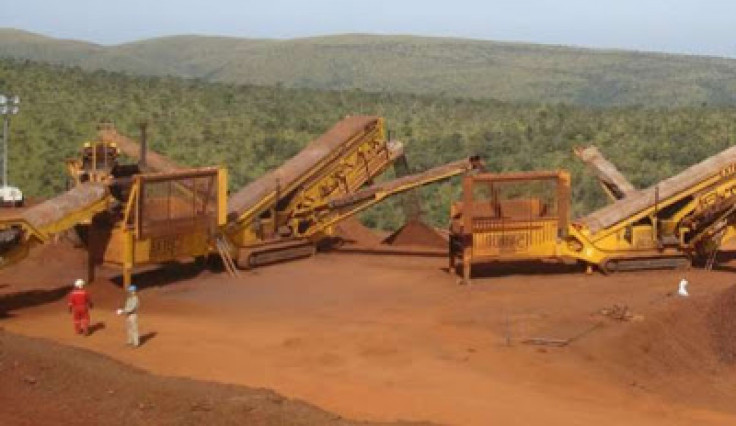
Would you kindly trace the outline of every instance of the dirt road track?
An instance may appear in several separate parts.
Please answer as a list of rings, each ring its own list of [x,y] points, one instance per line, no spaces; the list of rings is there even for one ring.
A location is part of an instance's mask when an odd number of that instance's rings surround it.
[[[61,301],[15,310],[1,324],[8,330],[86,348],[155,373],[274,389],[285,396],[298,398],[349,418],[384,421],[399,419],[457,424],[550,425],[736,425],[732,396],[736,393],[736,374],[732,366],[719,362],[708,348],[708,337],[698,320],[679,324],[686,337],[681,339],[674,328],[686,313],[700,312],[721,291],[736,283],[730,272],[688,271],[693,297],[684,301],[672,296],[681,272],[650,272],[590,277],[549,268],[545,274],[515,273],[509,276],[483,276],[471,287],[458,287],[442,269],[444,259],[329,254],[298,262],[259,269],[237,281],[208,272],[180,283],[143,289],[142,331],[152,336],[138,351],[124,348],[122,323],[112,312],[121,297],[117,288],[105,281],[91,287],[98,302],[93,321],[104,322],[106,327],[85,340],[73,335]],[[542,348],[520,344],[522,338],[536,336],[571,337],[600,323],[596,329],[566,348]],[[598,310],[624,303],[643,320],[623,323],[598,316]],[[138,278],[143,286],[163,279],[155,274]]]

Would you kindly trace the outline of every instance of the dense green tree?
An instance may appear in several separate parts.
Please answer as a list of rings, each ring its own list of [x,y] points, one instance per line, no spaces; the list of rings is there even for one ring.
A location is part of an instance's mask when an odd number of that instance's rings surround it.
[[[31,196],[51,196],[65,189],[63,160],[75,155],[83,141],[94,138],[98,121],[113,121],[122,132],[135,137],[140,120],[150,120],[151,147],[185,165],[228,165],[233,191],[284,161],[347,114],[377,114],[385,117],[392,136],[404,142],[411,169],[417,171],[472,154],[483,155],[491,171],[570,169],[573,175],[573,211],[578,216],[606,202],[601,190],[572,153],[573,146],[595,144],[639,187],[649,186],[733,144],[736,107],[649,108],[637,107],[606,108],[576,107],[566,105],[514,104],[495,101],[386,93],[374,94],[356,90],[334,91],[212,84],[169,77],[134,77],[102,71],[89,72],[28,62],[0,60],[0,93],[16,93],[22,97],[21,113],[12,118],[9,179]],[[457,179],[420,190],[427,219],[437,225],[445,225],[450,201],[460,197]],[[367,223],[389,229],[402,223],[401,202],[397,199],[381,204],[362,216]]]

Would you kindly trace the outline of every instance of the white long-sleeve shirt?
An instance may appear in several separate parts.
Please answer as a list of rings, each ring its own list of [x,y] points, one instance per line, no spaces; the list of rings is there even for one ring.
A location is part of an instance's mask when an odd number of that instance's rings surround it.
[[[135,294],[131,294],[127,297],[123,311],[127,315],[136,314],[140,304],[138,296]]]

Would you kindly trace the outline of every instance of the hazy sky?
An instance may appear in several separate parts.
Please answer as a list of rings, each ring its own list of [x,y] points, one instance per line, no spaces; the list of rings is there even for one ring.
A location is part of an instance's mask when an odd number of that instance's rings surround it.
[[[736,56],[736,0],[484,0],[367,0],[359,1],[313,0],[301,1],[293,0],[243,1],[231,0],[117,0],[0,0],[0,27],[14,27],[57,37],[81,39],[106,44],[114,44],[151,37],[176,34],[201,34],[264,38],[286,38],[351,32],[448,36],[600,47]]]

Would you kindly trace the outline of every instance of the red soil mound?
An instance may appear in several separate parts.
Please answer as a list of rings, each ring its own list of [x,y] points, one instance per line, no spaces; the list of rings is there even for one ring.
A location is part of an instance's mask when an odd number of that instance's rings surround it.
[[[84,250],[75,248],[72,244],[61,238],[58,243],[50,243],[32,248],[28,257],[15,264],[11,265],[0,270],[0,295],[31,290],[41,290],[56,289],[60,287],[69,286],[78,278],[86,278],[86,266],[87,256]]]
[[[381,243],[381,238],[378,234],[362,224],[356,217],[351,217],[342,221],[335,226],[336,234],[345,241],[350,243],[354,243],[362,245],[377,245]]]
[[[675,374],[700,374],[704,372],[715,372],[736,363],[736,285],[719,293],[709,296],[682,298],[673,295],[665,301],[665,306],[637,323],[631,323],[619,337],[612,354],[617,354],[618,361],[630,368],[646,372],[651,377],[666,377]]]
[[[736,364],[736,285],[724,291],[713,303],[708,315],[708,323],[711,333],[713,347],[719,360],[728,364]]]
[[[0,418],[3,424],[32,425],[53,424],[158,425],[200,425],[204,424],[231,425],[343,425],[365,424],[346,420],[303,402],[284,398],[273,391],[178,378],[163,377],[152,375],[88,351],[67,347],[43,340],[23,337],[0,331],[0,401]]]
[[[382,243],[398,246],[425,246],[446,249],[448,245],[448,241],[440,232],[426,224],[418,220],[410,220],[403,226],[386,238]]]
[[[667,305],[661,310],[645,317],[642,322],[630,324],[612,351],[623,365],[642,372],[647,376],[654,378],[666,378],[674,374],[695,373],[707,369],[717,363],[709,329],[708,313],[712,300],[708,298],[678,298],[665,301]]]
[[[599,335],[588,340],[584,345],[592,352],[588,355],[609,365],[611,373],[626,384],[648,391],[653,391],[679,402],[717,408],[724,411],[733,411],[732,395],[736,394],[736,371],[733,366],[736,356],[736,286],[721,293],[685,298],[671,296],[660,302],[664,305],[647,315],[641,320],[609,327]]]

